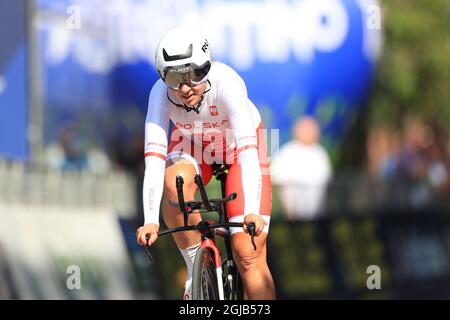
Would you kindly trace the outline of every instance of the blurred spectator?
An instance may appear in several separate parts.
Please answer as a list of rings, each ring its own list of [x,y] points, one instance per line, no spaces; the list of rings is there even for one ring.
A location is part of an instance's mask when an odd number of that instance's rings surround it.
[[[412,187],[410,194],[410,201],[413,207],[421,207],[435,205],[438,198],[442,193],[447,193],[449,181],[447,155],[445,149],[445,143],[446,137],[443,131],[438,124],[430,125],[418,119],[408,119],[405,128],[405,140],[403,150],[400,154],[397,171],[398,171],[398,178],[406,180]]]
[[[273,182],[278,186],[278,193],[286,218],[290,220],[301,219],[310,219],[316,217],[319,213],[322,207],[327,186],[332,176],[332,169],[329,157],[325,149],[319,142],[321,133],[319,125],[315,119],[311,117],[303,117],[296,121],[293,132],[294,140],[281,147],[279,152],[274,158],[272,165]]]
[[[445,152],[445,147],[439,143],[435,143],[432,147],[429,152],[430,161],[427,176],[430,183],[432,187],[437,194],[446,194],[449,190],[449,177],[447,156],[448,156]]]
[[[100,148],[96,147],[93,147],[89,148],[86,155],[87,157],[87,169],[92,172],[98,174],[104,174],[108,173],[111,169],[111,162],[108,156],[105,151],[104,151]]]
[[[94,173],[103,174],[109,171],[110,167],[110,160],[104,151],[98,148],[84,148],[82,145],[82,140],[77,130],[76,126],[66,126],[61,131],[56,142],[52,143],[46,148],[45,155],[47,165],[51,168],[61,170],[88,170]]]
[[[399,133],[392,135],[394,131],[381,128],[372,129],[368,140],[369,162],[369,167],[376,176],[381,177],[389,191],[389,201],[397,201],[396,205],[411,207],[417,209],[435,205],[437,200],[443,197],[449,190],[448,152],[446,151],[447,137],[444,130],[437,124],[431,125],[426,123],[422,120],[414,117],[407,117]],[[391,136],[389,147],[381,148],[383,141],[388,141]],[[381,139],[384,135],[387,139]],[[401,137],[400,140],[393,137]]]
[[[403,144],[398,155],[395,172],[395,178],[407,184],[410,188],[408,196],[410,203],[414,208],[418,208],[426,206],[431,202],[432,194],[431,189],[427,182],[428,164],[427,151],[431,146],[433,142],[432,132],[429,127],[425,125],[422,121],[412,118],[408,118],[405,123]]]
[[[122,136],[117,136],[112,144],[114,146],[113,153],[113,159],[114,163],[124,169],[134,177],[136,183],[135,186],[135,202],[137,211],[133,220],[131,221],[133,230],[142,225],[144,216],[143,212],[142,197],[142,190],[145,167],[144,150],[144,140],[143,129],[140,133],[136,133],[126,137]]]
[[[395,175],[397,157],[400,149],[401,141],[400,143],[401,135],[400,130],[391,126],[385,125],[380,125],[375,127],[370,128],[367,138],[367,160],[368,172],[375,178],[381,178],[381,180],[385,180],[391,178]]]

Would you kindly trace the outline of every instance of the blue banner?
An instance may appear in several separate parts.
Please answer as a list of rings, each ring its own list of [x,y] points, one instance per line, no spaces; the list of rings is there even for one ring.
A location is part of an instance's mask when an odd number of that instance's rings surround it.
[[[28,159],[28,137],[27,139],[28,117],[27,50],[26,35],[26,0],[21,0],[17,1],[0,1],[0,37],[1,41],[0,46],[0,158],[24,160]]]
[[[40,25],[46,85],[47,131],[48,138],[53,137],[52,128],[69,119],[94,119],[105,126],[85,125],[93,138],[100,136],[94,132],[101,128],[109,134],[135,134],[142,131],[149,91],[158,77],[154,67],[154,54],[158,41],[165,32],[178,24],[200,28],[210,41],[213,58],[231,65],[243,78],[247,85],[249,95],[261,112],[266,128],[280,129],[281,143],[289,140],[293,121],[303,114],[316,115],[323,128],[323,143],[330,149],[336,150],[363,105],[382,46],[381,11],[377,0],[320,0],[210,1],[192,0],[180,2],[169,0],[163,2],[152,0],[113,0],[104,5],[104,0],[39,0],[39,9],[55,19],[42,19]]]

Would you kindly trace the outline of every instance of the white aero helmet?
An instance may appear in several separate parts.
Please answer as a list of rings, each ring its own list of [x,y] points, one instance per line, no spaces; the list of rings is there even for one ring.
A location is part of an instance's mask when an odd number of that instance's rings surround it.
[[[211,67],[211,57],[209,45],[207,39],[200,33],[189,28],[182,27],[178,27],[171,30],[163,37],[158,45],[155,59],[157,69],[160,76],[167,86],[176,89],[183,83],[193,86],[206,81]]]

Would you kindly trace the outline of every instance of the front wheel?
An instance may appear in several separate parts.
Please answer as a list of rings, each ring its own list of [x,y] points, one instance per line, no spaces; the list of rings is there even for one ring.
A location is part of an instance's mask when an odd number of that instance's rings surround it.
[[[193,300],[220,300],[219,294],[216,271],[213,254],[210,249],[206,248],[199,248],[196,255],[194,262],[193,271],[193,277],[192,290]]]

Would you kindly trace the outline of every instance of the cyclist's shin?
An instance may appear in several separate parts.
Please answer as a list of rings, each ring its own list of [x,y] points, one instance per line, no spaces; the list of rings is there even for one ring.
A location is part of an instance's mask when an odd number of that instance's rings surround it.
[[[189,289],[191,285],[192,279],[193,266],[196,253],[199,248],[201,243],[197,243],[199,244],[189,247],[185,249],[179,249],[184,259],[187,266],[187,278],[185,286],[185,290]]]

